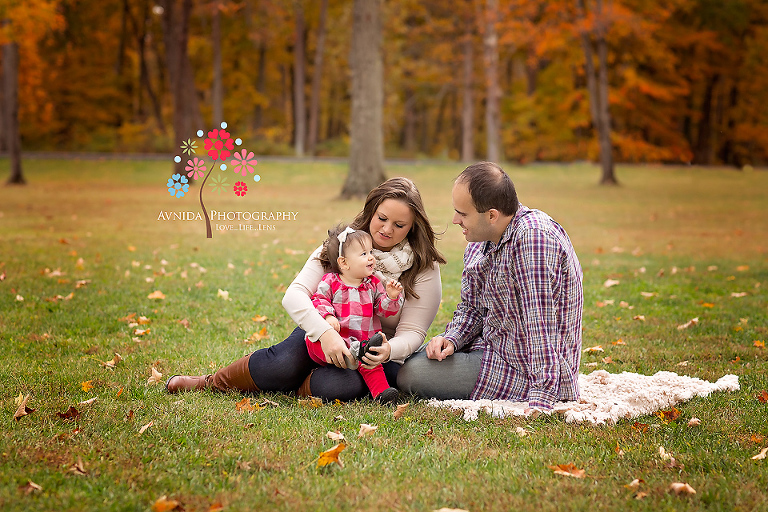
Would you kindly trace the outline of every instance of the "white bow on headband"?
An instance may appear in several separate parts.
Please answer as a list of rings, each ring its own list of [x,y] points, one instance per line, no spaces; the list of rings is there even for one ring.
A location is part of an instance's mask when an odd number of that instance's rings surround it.
[[[341,249],[343,245],[347,238],[347,235],[355,232],[355,230],[350,227],[347,227],[346,229],[337,236],[337,238],[339,241],[339,253],[342,253]]]

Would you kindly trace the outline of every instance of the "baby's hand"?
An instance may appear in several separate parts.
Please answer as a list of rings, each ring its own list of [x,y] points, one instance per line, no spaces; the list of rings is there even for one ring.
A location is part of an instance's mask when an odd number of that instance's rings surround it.
[[[388,297],[392,300],[396,300],[401,292],[403,291],[403,286],[399,282],[394,280],[390,280],[386,286],[386,290]]]
[[[336,332],[340,332],[340,326],[339,322],[337,318],[331,315],[329,315],[325,317],[325,319],[331,326]]]

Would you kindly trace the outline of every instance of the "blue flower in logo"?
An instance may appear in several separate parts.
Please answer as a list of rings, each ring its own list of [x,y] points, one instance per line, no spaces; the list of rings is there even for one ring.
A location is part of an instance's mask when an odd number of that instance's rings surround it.
[[[178,198],[182,198],[189,189],[188,178],[179,174],[173,174],[171,178],[169,178],[167,184],[168,190],[170,195]]]

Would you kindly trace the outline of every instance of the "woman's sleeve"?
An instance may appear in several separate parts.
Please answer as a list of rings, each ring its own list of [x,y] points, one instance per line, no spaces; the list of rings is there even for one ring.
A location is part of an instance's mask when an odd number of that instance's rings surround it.
[[[317,258],[321,251],[321,246],[312,253],[302,269],[286,290],[282,303],[283,307],[295,323],[304,330],[311,341],[316,341],[326,331],[332,328],[315,309],[311,299],[325,273],[320,262]]]
[[[419,295],[419,300],[412,297],[406,298],[397,327],[395,335],[389,341],[391,348],[390,360],[400,362],[404,360],[420,347],[426,336],[427,331],[435,318],[441,301],[442,290],[439,265],[435,263],[432,269],[423,272],[417,277],[414,288],[415,292]]]

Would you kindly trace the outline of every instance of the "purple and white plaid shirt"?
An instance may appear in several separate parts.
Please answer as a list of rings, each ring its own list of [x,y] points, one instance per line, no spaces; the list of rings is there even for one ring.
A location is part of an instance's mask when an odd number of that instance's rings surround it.
[[[474,399],[501,399],[528,401],[529,406],[549,410],[557,400],[575,400],[579,398],[578,374],[581,352],[581,331],[583,306],[582,271],[568,235],[561,226],[544,213],[521,205],[498,243],[486,242],[469,243],[465,251],[461,298],[451,321],[446,328],[444,336],[454,344],[457,351],[470,345],[474,349],[485,349],[477,383],[470,397]]]

